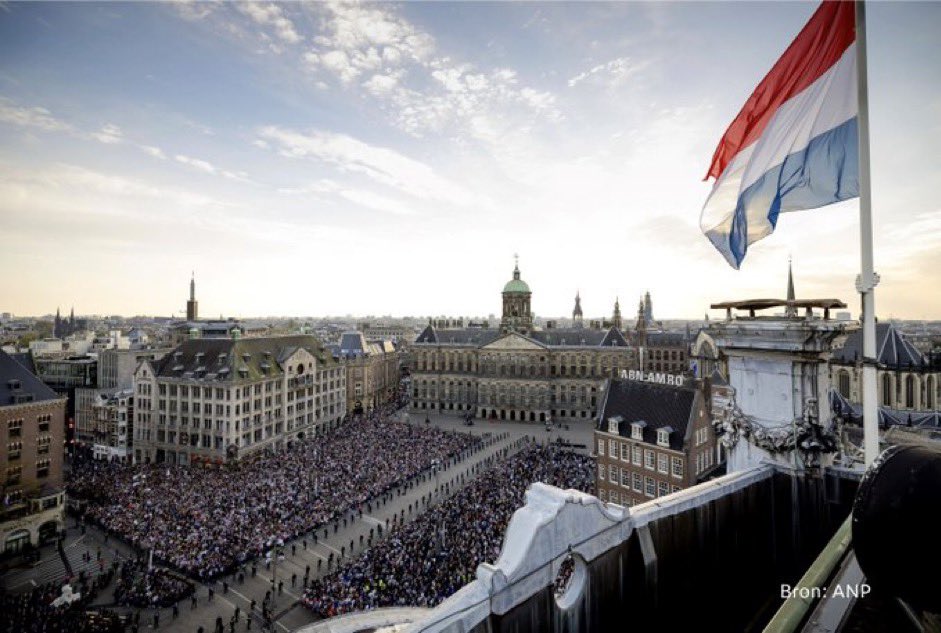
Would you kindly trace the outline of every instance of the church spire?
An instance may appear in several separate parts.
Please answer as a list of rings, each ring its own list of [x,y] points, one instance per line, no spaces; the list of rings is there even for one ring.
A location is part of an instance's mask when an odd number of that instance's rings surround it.
[[[787,300],[789,302],[793,302],[796,300],[792,270],[792,261],[789,255],[788,266]],[[788,305],[786,309],[786,317],[796,317],[798,313],[795,305]]]
[[[612,325],[615,329],[622,330],[622,320],[618,297],[616,297],[613,314]]]
[[[580,304],[580,291],[577,290],[575,300],[575,304],[572,315],[574,323],[574,327],[579,328],[583,327],[583,313],[582,308]]]
[[[190,295],[186,305],[187,321],[194,321],[198,320],[198,303],[195,298],[195,272],[193,271],[191,275],[190,290]]]

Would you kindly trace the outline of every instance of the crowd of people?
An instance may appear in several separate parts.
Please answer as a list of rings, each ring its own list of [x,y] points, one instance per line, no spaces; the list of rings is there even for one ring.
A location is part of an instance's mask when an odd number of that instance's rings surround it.
[[[536,480],[563,488],[573,488],[594,494],[594,463],[590,457],[552,446],[546,447],[527,442],[518,453],[495,465],[441,504],[427,510],[414,521],[394,529],[388,538],[331,574],[313,582],[304,596],[303,603],[323,618],[350,612],[392,606],[435,606],[473,579],[478,564],[498,558],[505,530],[514,511],[523,505],[525,490]]]
[[[89,582],[83,575],[70,587],[78,595],[71,601],[60,600],[63,594],[63,584],[52,582],[34,587],[31,591],[14,595],[0,591],[0,633],[118,633],[125,630],[121,617],[113,611],[102,609],[90,610],[89,605],[95,600],[99,589],[106,586],[112,580],[113,570],[110,569]]]
[[[231,572],[244,562],[264,554],[273,540],[296,538],[340,518],[439,462],[468,454],[481,440],[472,436],[404,423],[393,419],[394,404],[362,416],[357,416],[326,435],[297,441],[289,448],[275,454],[261,454],[218,469],[159,464],[141,465],[90,462],[74,465],[67,485],[69,497],[85,501],[85,517],[144,551],[153,548],[154,560],[204,580]]]
[[[119,605],[143,608],[148,607],[168,607],[192,595],[196,587],[190,582],[165,569],[154,567],[148,570],[146,561],[141,560],[124,562],[120,570],[114,591],[115,600]]]

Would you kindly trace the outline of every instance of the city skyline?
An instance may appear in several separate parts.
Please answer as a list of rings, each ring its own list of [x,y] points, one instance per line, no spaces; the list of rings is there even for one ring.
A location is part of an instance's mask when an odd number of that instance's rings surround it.
[[[626,319],[632,319],[639,294],[651,290],[659,318],[700,318],[712,301],[784,295],[788,255],[793,255],[798,298],[834,296],[860,312],[853,284],[860,263],[855,200],[787,217],[772,237],[755,246],[741,271],[731,270],[698,230],[699,212],[712,185],[701,181],[716,143],[744,100],[815,8],[815,4],[220,4],[1,4],[0,9],[0,215],[5,232],[3,311],[40,316],[74,304],[98,313],[177,315],[184,310],[190,271],[196,269],[200,313],[207,316],[343,314],[458,315],[499,313],[499,289],[511,275],[515,251],[539,316],[568,315],[579,290],[586,314],[608,315],[617,296]],[[941,69],[926,62],[941,55],[934,33],[941,19],[939,4],[874,3],[869,18],[871,109],[878,315],[923,320],[941,315],[941,294],[924,290],[941,282],[941,209],[930,195],[941,183],[933,149],[941,139]]]

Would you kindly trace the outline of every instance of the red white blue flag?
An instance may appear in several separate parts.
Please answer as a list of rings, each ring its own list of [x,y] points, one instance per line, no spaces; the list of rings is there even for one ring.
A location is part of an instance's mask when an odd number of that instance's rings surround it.
[[[718,144],[706,177],[717,178],[702,212],[700,223],[703,232],[734,268],[739,268],[750,245],[773,232],[780,213],[816,208],[858,196],[857,79],[854,2],[825,1],[749,98]]]

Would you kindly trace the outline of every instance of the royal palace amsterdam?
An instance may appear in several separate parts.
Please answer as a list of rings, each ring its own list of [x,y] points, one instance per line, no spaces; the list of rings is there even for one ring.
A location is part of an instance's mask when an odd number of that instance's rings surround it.
[[[543,329],[535,327],[531,305],[532,291],[522,278],[517,264],[502,292],[502,316],[499,328],[478,327],[440,328],[430,323],[420,334],[413,344],[411,365],[412,383],[411,411],[420,414],[433,412],[460,413],[478,418],[538,422],[594,418],[606,378],[618,377],[622,370],[640,369],[681,372],[688,368],[688,341],[683,335],[649,331],[652,315],[649,295],[641,301],[634,332],[623,329],[619,303],[615,301],[612,321],[583,324],[579,295],[572,316],[572,327],[557,328],[550,320]]]

